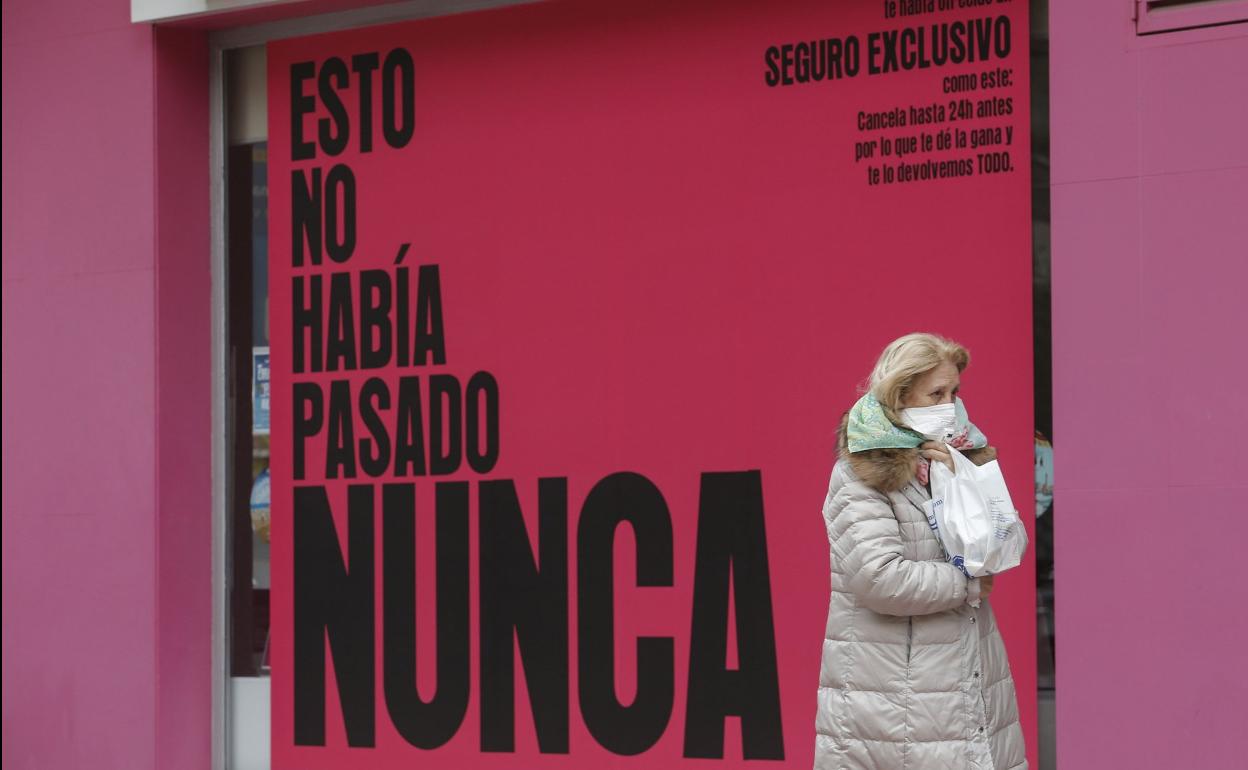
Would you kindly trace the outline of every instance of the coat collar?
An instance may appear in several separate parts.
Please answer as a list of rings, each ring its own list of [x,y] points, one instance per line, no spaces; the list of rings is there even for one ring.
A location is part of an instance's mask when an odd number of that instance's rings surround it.
[[[919,449],[886,448],[866,450],[854,453],[848,452],[846,429],[849,415],[847,411],[840,422],[837,434],[837,449],[839,458],[848,463],[857,476],[867,485],[884,493],[899,492],[922,510],[922,503],[931,497],[913,488],[912,481],[916,478],[919,455]],[[978,466],[997,458],[996,448],[991,446],[962,452],[965,456]]]

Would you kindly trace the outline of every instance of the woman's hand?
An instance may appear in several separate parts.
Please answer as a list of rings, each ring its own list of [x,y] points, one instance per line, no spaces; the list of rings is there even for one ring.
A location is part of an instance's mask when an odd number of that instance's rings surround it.
[[[928,441],[921,444],[919,448],[922,456],[930,461],[944,463],[950,471],[954,471],[954,466],[953,461],[948,449],[943,443],[935,441]]]
[[[980,582],[980,599],[987,599],[991,593],[994,587],[994,575],[986,575],[978,578]]]

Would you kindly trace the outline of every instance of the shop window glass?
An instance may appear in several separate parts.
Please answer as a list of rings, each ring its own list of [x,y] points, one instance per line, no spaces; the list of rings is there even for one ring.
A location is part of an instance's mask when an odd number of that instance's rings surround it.
[[[269,352],[267,143],[263,46],[228,51],[225,60],[226,108],[225,188],[226,252],[225,257],[226,341],[226,560],[226,670],[228,675],[227,766],[233,770],[257,770],[268,767],[270,641],[269,518]]]
[[[226,144],[225,153],[226,213],[227,393],[226,416],[227,587],[226,668],[230,681],[227,768],[268,768],[269,590],[268,467],[269,455],[267,369],[269,338],[268,312],[267,143],[264,49],[260,46],[226,51]],[[1055,684],[1055,650],[1052,530],[1054,514],[1051,473],[1053,450],[1051,427],[1051,349],[1049,308],[1048,79],[1047,1],[1034,4],[1032,19],[1034,279],[1037,461],[1036,538],[1041,767],[1053,767],[1054,736],[1052,710]],[[1031,509],[1020,502],[1023,513]]]
[[[1060,436],[1053,436],[1050,250],[1050,158],[1048,0],[1038,0],[1031,5],[1031,72],[1033,263],[1033,292],[1035,440],[1035,505],[1018,503],[1020,513],[1035,515],[1035,535],[1032,545],[1036,563],[1037,657],[1037,687],[1040,770],[1056,768],[1056,677],[1055,572],[1054,535],[1056,494],[1053,470],[1054,452],[1060,452]]]

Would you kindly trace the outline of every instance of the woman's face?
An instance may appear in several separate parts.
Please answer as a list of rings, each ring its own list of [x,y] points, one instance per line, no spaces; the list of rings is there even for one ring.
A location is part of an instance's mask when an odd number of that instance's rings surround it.
[[[943,404],[953,403],[960,386],[960,376],[956,366],[948,362],[944,362],[933,369],[919,376],[902,399],[902,408],[911,408],[933,406]]]

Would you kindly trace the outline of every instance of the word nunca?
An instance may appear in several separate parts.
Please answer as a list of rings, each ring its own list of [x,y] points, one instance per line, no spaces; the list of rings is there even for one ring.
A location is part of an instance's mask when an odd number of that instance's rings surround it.
[[[532,546],[513,480],[480,480],[476,485],[480,747],[485,752],[515,752],[516,658],[523,669],[539,751],[549,754],[568,754],[570,713],[569,608],[576,601],[576,692],[584,726],[600,745],[618,755],[637,755],[651,748],[666,732],[676,702],[676,635],[635,638],[636,680],[631,702],[623,702],[616,689],[615,574],[614,547],[622,523],[629,526],[636,551],[636,586],[658,588],[674,586],[673,520],[660,489],[640,473],[620,472],[601,478],[584,499],[575,535],[576,596],[569,597],[568,479],[540,478],[537,483],[536,549]],[[380,703],[375,694],[379,651],[386,714],[403,740],[420,749],[436,749],[458,734],[468,708],[471,689],[469,481],[440,481],[435,484],[436,569],[416,570],[416,485],[412,483],[352,484],[345,488],[345,555],[325,486],[294,487],[294,742],[304,746],[326,746],[327,639],[347,743],[353,747],[374,747]],[[760,470],[701,473],[692,600],[688,620],[678,628],[689,633],[682,755],[692,758],[722,758],[727,717],[739,718],[744,759],[784,759],[777,667]],[[436,623],[436,689],[422,694],[416,687],[417,623]],[[436,581],[436,607],[416,610],[417,579]],[[735,617],[736,666],[728,667],[729,617]],[[376,573],[376,542],[382,543],[380,581]],[[375,538],[379,504],[383,536]]]

